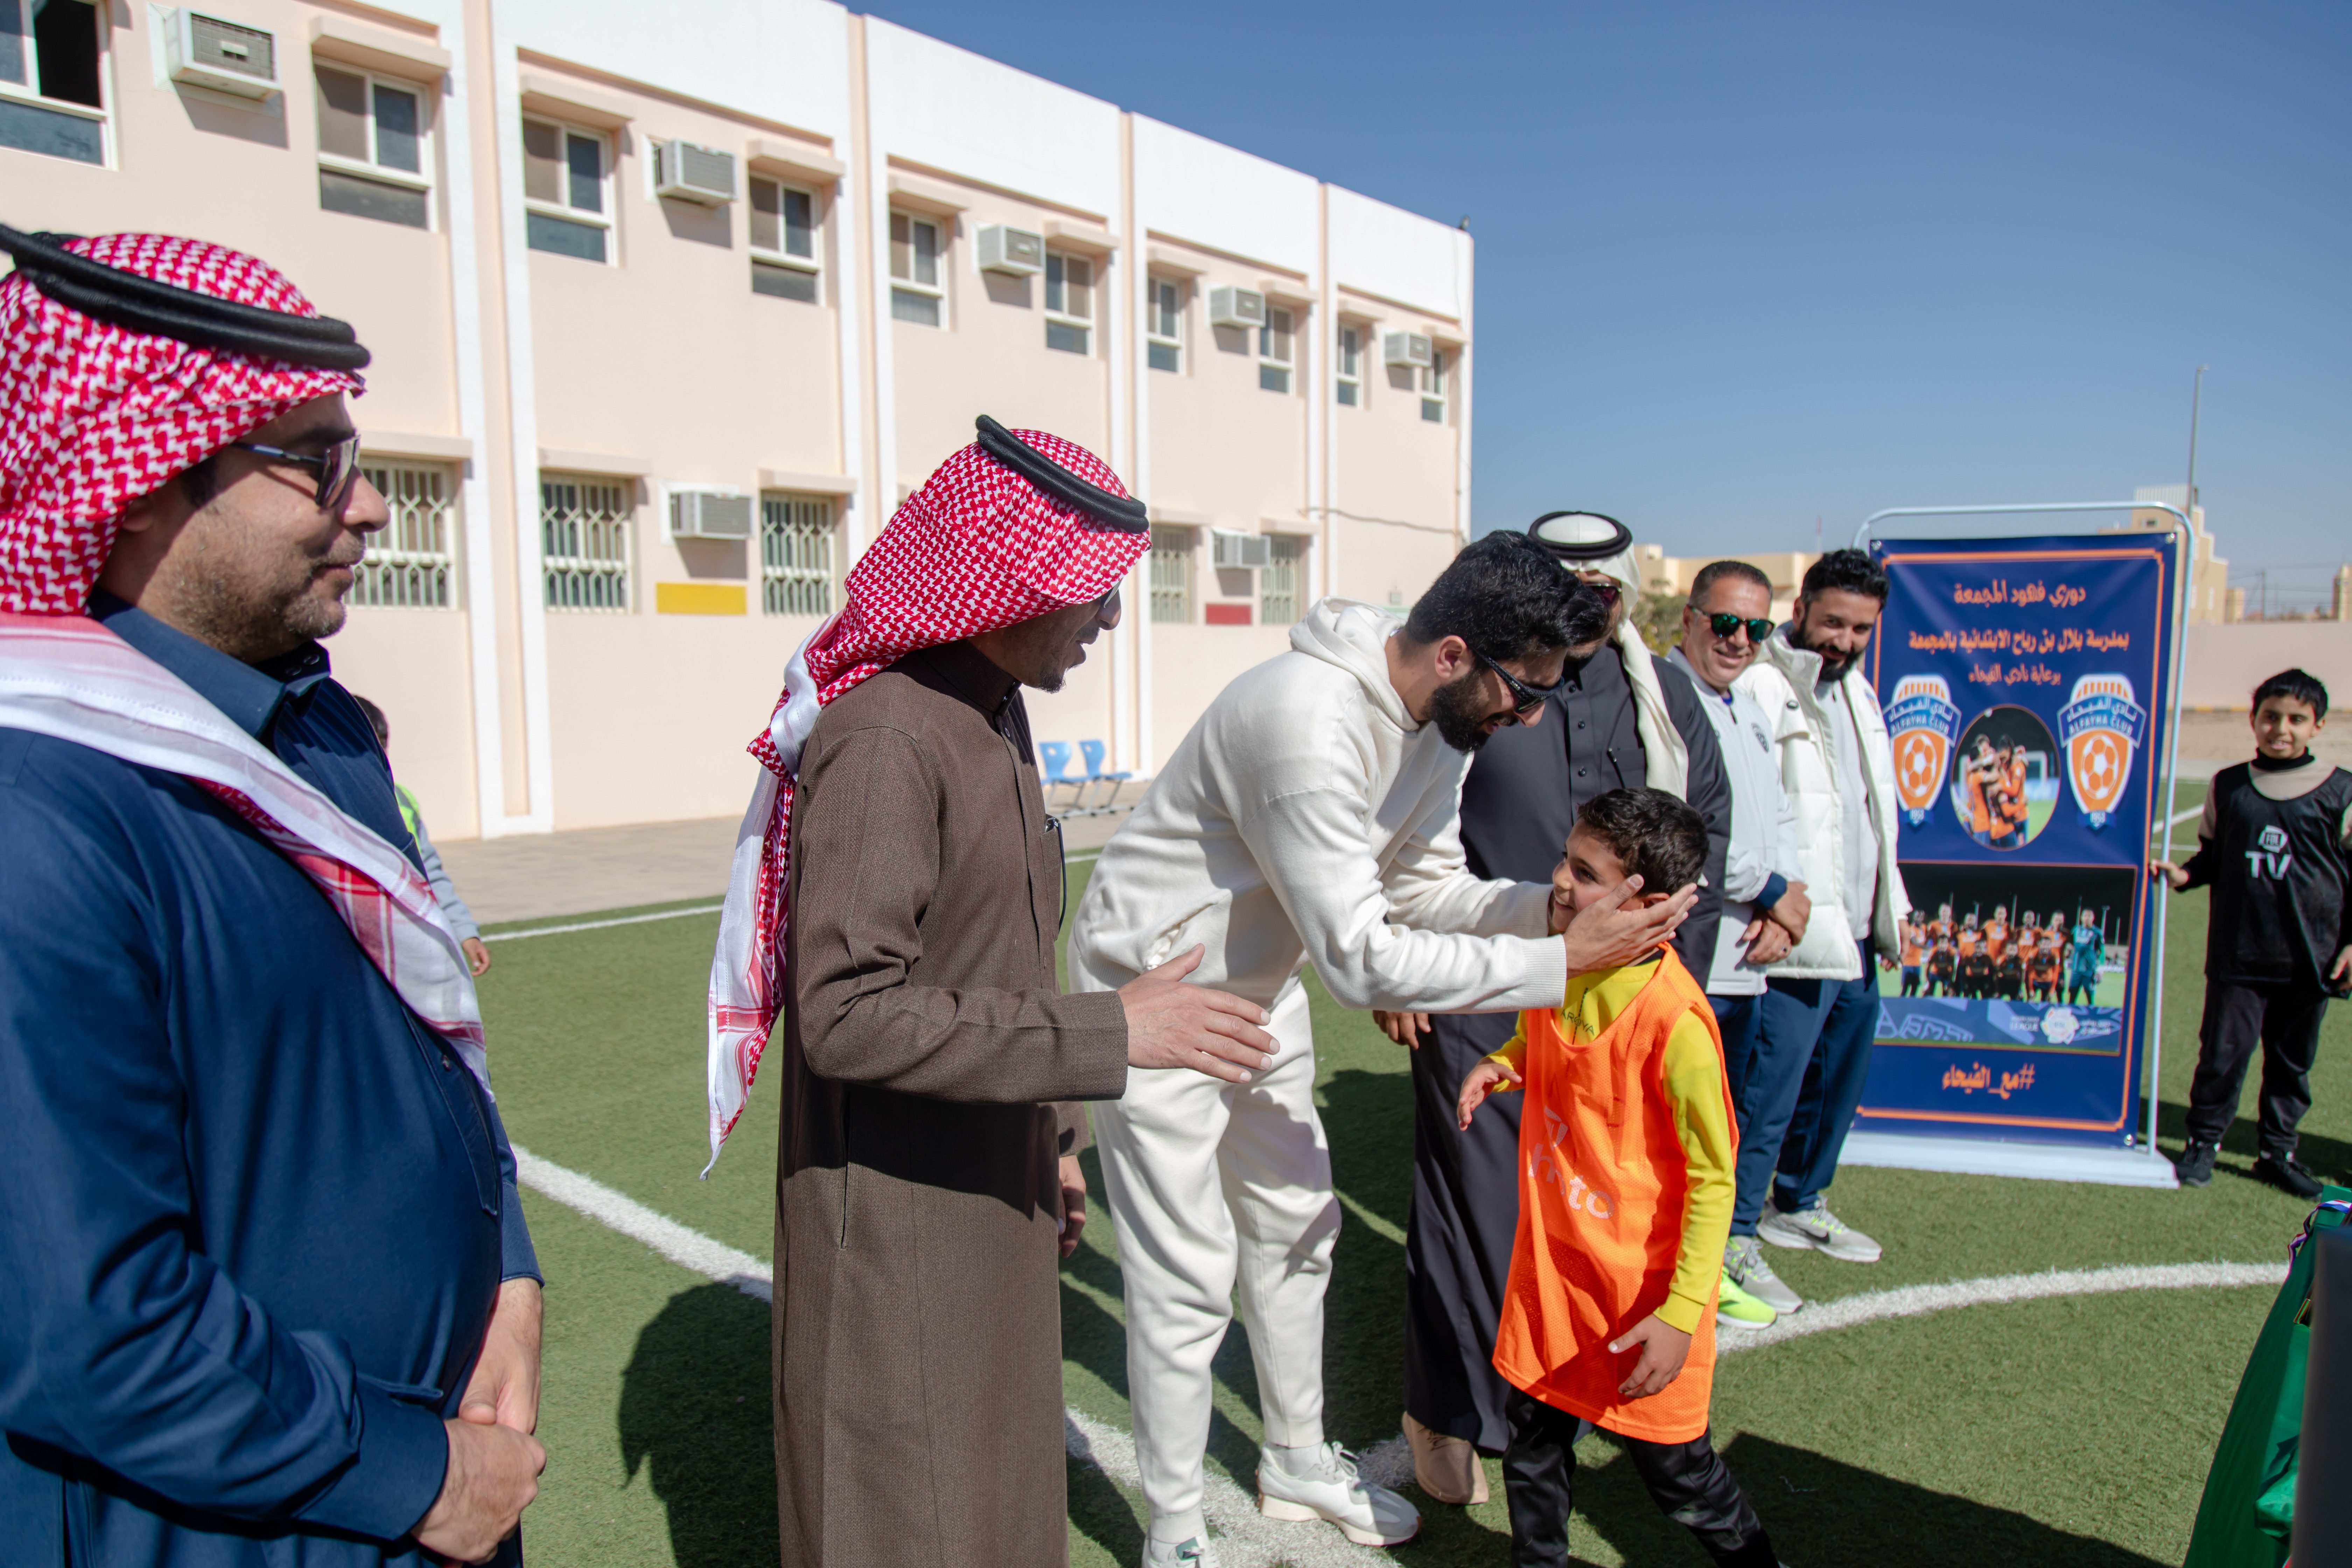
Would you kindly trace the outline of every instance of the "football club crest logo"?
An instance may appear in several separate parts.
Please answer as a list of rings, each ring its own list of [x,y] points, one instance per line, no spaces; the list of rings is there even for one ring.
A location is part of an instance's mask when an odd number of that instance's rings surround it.
[[[2121,674],[2093,674],[2078,678],[2059,717],[2060,738],[2074,794],[2092,830],[2104,830],[2128,781],[2135,752],[2143,741],[2148,717],[2138,704],[2131,680]]]
[[[1897,789],[1907,822],[1915,828],[1925,826],[1943,784],[1961,715],[1946,680],[1941,676],[1916,674],[1904,677],[1896,685],[1884,711],[1889,731]]]

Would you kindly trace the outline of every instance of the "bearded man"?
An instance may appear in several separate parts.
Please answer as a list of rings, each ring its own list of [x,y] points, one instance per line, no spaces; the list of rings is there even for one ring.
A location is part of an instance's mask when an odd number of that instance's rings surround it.
[[[795,653],[770,726],[750,748],[765,766],[740,838],[712,973],[709,1079],[712,1157],[737,1119],[780,1003],[785,1095],[777,1183],[772,1384],[782,1550],[785,1568],[1065,1563],[1067,1553],[1057,1258],[1074,1251],[1084,1219],[1083,1100],[1116,1099],[1135,1066],[1236,1083],[1270,1066],[1261,1006],[1180,982],[1200,960],[1196,948],[1105,994],[1060,995],[1055,957],[1065,889],[1058,826],[1045,812],[1021,687],[1055,691],[1099,632],[1118,623],[1120,582],[1149,545],[1145,510],[1093,454],[1041,430],[1008,431],[983,416],[978,436],[910,495],[845,582],[846,604]]]
[[[488,1086],[481,1020],[460,945],[430,894],[370,725],[317,642],[341,626],[353,568],[388,512],[356,467],[360,440],[343,404],[368,353],[266,263],[212,244],[146,234],[67,240],[0,229],[17,269],[0,285],[0,1095],[9,1133],[0,1141],[0,1504],[13,1563],[239,1568],[520,1560],[515,1526],[537,1483],[540,1284],[508,1143]]]
[[[1705,820],[1709,837],[1706,877],[1674,945],[1693,975],[1709,974],[1716,956],[1731,824],[1731,799],[1715,730],[1689,678],[1649,651],[1628,616],[1639,590],[1630,529],[1601,514],[1568,510],[1538,518],[1528,533],[1562,572],[1597,595],[1608,609],[1606,641],[1572,656],[1546,703],[1548,723],[1500,732],[1471,765],[1461,795],[1461,841],[1473,876],[1523,880],[1548,877],[1585,801],[1613,789],[1654,787],[1685,799]],[[1504,1015],[1439,1016],[1388,1013],[1380,1020],[1391,1037],[1414,1047],[1415,1175],[1407,1228],[1406,1423],[1422,1489],[1443,1502],[1484,1501],[1486,1479],[1475,1449],[1497,1454],[1507,1445],[1507,1386],[1491,1363],[1518,1215],[1518,1099],[1492,1100],[1466,1131],[1459,1128],[1455,1107],[1463,1077],[1511,1037],[1516,1020]]]
[[[1098,1112],[1103,1168],[1125,1278],[1129,1391],[1149,1528],[1145,1563],[1202,1568],[1215,1560],[1202,1514],[1214,1353],[1231,1321],[1236,1285],[1257,1374],[1265,1426],[1256,1479],[1263,1511],[1277,1520],[1329,1521],[1358,1544],[1395,1544],[1417,1531],[1420,1516],[1402,1496],[1368,1481],[1323,1425],[1323,1303],[1340,1215],[1314,1095],[1316,1068],[1304,970],[1310,963],[1333,998],[1348,1008],[1513,1010],[1557,1005],[1570,975],[1623,962],[1665,940],[1696,895],[1685,889],[1651,910],[1622,910],[1631,882],[1569,923],[1544,868],[1526,881],[1487,879],[1465,869],[1455,820],[1464,771],[1481,744],[1539,721],[1570,652],[1596,644],[1607,626],[1599,601],[1524,535],[1497,532],[1470,544],[1421,597],[1402,626],[1375,606],[1326,598],[1291,632],[1291,650],[1243,674],[1213,701],[1102,853],[1073,931],[1068,960],[1074,986],[1106,993],[1203,943],[1201,974],[1271,1010],[1275,1065],[1246,1085],[1165,1071],[1134,1073],[1123,1098]]]

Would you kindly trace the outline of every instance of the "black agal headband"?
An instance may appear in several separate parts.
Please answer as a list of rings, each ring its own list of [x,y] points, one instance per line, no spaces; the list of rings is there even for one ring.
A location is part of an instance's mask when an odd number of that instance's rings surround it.
[[[173,339],[192,345],[338,371],[355,371],[370,363],[371,356],[348,323],[329,318],[300,316],[217,298],[99,262],[64,248],[65,242],[79,237],[45,233],[28,235],[0,225],[0,249],[15,258],[16,268],[42,294],[92,319],[132,331]]]
[[[1591,511],[1572,510],[1548,512],[1529,525],[1528,535],[1564,566],[1607,560],[1631,548],[1634,539],[1629,528],[1614,518]],[[1610,536],[1597,541],[1580,541],[1571,537],[1575,523],[1587,520],[1605,524],[1612,530]]]
[[[1103,527],[1128,532],[1148,532],[1150,526],[1146,504],[1138,499],[1118,496],[1085,479],[1024,443],[988,416],[976,418],[977,442],[992,459],[1016,473],[1050,498],[1077,509]]]

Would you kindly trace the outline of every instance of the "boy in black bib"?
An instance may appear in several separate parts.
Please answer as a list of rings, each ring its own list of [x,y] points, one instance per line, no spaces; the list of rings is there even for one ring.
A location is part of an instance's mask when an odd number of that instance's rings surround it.
[[[2212,885],[2200,1057],[2190,1092],[2187,1148],[2174,1162],[2184,1186],[2209,1184],[2219,1142],[2232,1120],[2256,1040],[2263,1053],[2255,1176],[2305,1200],[2318,1196],[2322,1184],[2294,1157],[2297,1124],[2309,1108],[2308,1078],[2328,996],[2347,994],[2352,978],[2352,773],[2328,765],[2310,752],[2312,737],[2326,722],[2328,695],[2321,682],[2298,668],[2272,677],[2253,692],[2254,759],[2221,771],[2212,780],[2200,828],[2200,847],[2185,865],[2154,861],[2149,869],[2176,890]]]

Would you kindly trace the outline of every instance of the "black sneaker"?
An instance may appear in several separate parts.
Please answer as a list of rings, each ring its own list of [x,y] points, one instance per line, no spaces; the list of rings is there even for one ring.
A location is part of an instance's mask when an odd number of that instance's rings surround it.
[[[2311,1172],[2290,1154],[2279,1157],[2263,1156],[2254,1163],[2251,1173],[2254,1177],[2299,1198],[2309,1200],[2317,1198],[2322,1191],[2322,1184]]]
[[[2179,1182],[2182,1186],[2201,1187],[2210,1185],[2218,1152],[2217,1144],[2193,1141],[2173,1160]]]

